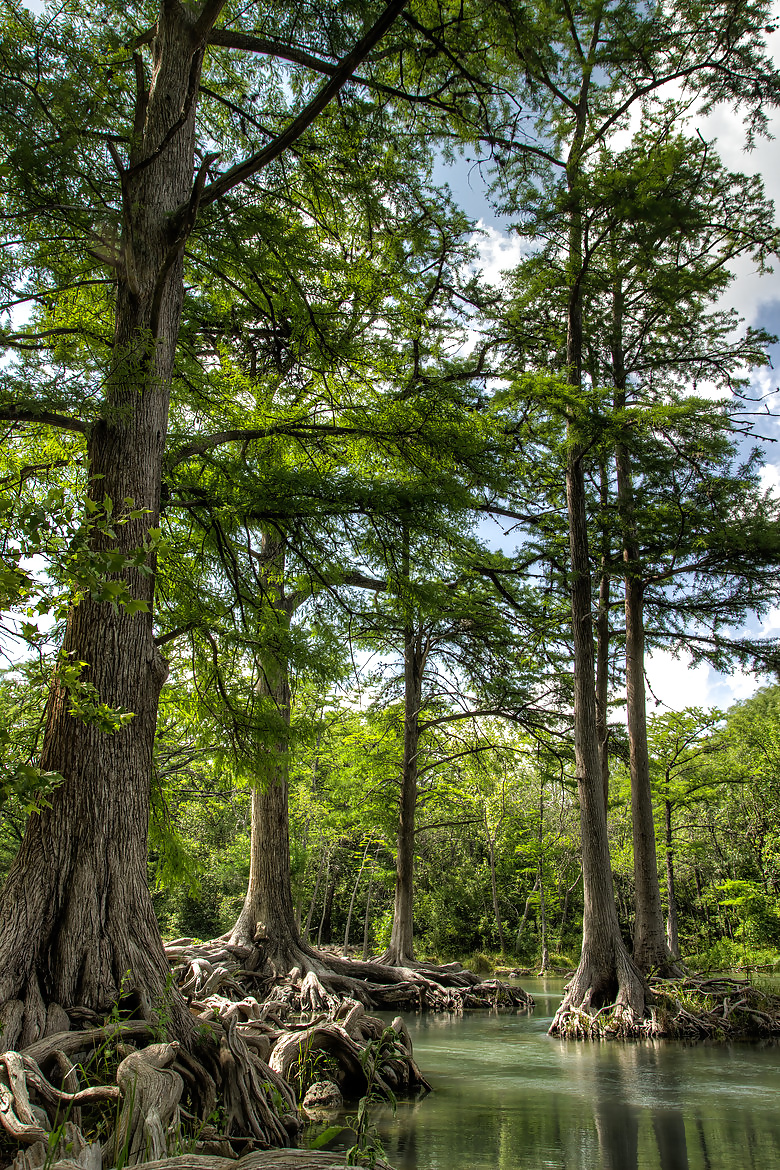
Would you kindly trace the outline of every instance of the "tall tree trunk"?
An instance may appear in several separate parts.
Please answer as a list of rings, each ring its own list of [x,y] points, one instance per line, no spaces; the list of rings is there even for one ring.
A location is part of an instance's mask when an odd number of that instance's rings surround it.
[[[370,871],[366,894],[366,902],[364,914],[363,935],[363,960],[368,961],[369,949],[370,911],[371,899],[375,867],[378,859],[378,855],[380,846],[377,844],[377,850]]]
[[[627,719],[629,741],[636,912],[635,919],[633,957],[642,972],[668,968],[671,958],[666,942],[658,872],[647,735],[645,677],[644,587],[640,554],[634,515],[634,492],[630,455],[625,442],[617,441],[615,449],[619,517],[623,546],[625,593],[625,640]],[[620,279],[616,277],[613,293],[612,334],[613,374],[615,388],[614,403],[616,411],[624,411],[626,404],[626,380],[622,340],[623,294]]]
[[[565,889],[564,898],[559,927],[559,950],[564,951],[564,934],[568,913],[569,899],[580,880],[582,875],[580,871],[574,883]]]
[[[359,885],[365,866],[371,842],[368,840],[365,846],[364,851],[357,877],[354,884],[347,915],[342,953],[345,958],[347,955],[350,931],[355,902]]]
[[[146,603],[147,611],[130,616],[126,609],[85,597],[68,615],[61,666],[53,679],[40,765],[65,777],[48,807],[30,819],[25,838],[0,897],[0,1004],[18,998],[26,1004],[20,1043],[30,1043],[43,1031],[47,1004],[82,1005],[103,1013],[116,1001],[121,986],[133,993],[146,1017],[164,1004],[174,1034],[186,1040],[192,1028],[182,999],[168,988],[168,970],[146,882],[146,849],[151,765],[158,699],[168,669],[154,643],[152,621],[155,561],[150,553],[145,573],[129,568],[121,574],[134,598]],[[109,499],[116,518],[129,498],[143,514],[104,533],[93,527],[92,548],[127,554],[139,548],[158,521],[171,380],[183,299],[182,260],[184,237],[171,231],[175,211],[189,202],[193,187],[195,98],[207,28],[197,41],[186,7],[164,3],[159,10],[152,74],[141,131],[121,180],[124,186],[123,265],[118,274],[113,355],[102,420],[95,425],[88,442],[89,498],[99,508]],[[86,699],[134,713],[128,724],[112,734],[72,714],[79,697],[65,681],[65,667],[83,663],[82,680],[92,689]],[[17,1038],[4,1034],[2,1043],[12,1048]]]
[[[340,873],[335,866],[326,889],[322,914],[318,931],[317,946],[332,943],[332,911],[336,885]]]
[[[632,1017],[644,1014],[645,998],[643,980],[627,952],[620,933],[614,897],[597,724],[593,637],[592,602],[585,481],[583,463],[584,447],[575,425],[570,424],[566,472],[566,483],[571,579],[570,587],[574,659],[574,726],[576,771],[580,808],[584,902],[583,941],[580,961],[551,1027],[553,1032],[563,1028],[569,1011],[579,1008],[593,1009],[614,1001]],[[579,164],[587,117],[589,68],[585,70],[578,108],[577,127],[569,157],[568,182],[575,204],[570,219],[569,260],[573,278],[568,304],[567,333],[568,380],[576,387],[582,386],[582,280],[584,276],[581,217],[576,209],[576,190],[581,178]],[[596,19],[589,54],[595,50],[601,21]]]
[[[499,942],[500,951],[502,955],[505,953],[505,942],[502,922],[498,898],[495,857],[495,847],[492,835],[486,825],[488,843],[492,898],[494,916]]]
[[[549,953],[547,937],[547,921],[545,897],[543,878],[542,865],[540,859],[539,870],[540,922],[540,952],[541,954],[539,976],[545,974],[549,968]]]
[[[680,950],[679,946],[678,919],[674,867],[672,828],[672,804],[668,799],[664,801],[665,821],[665,846],[667,897],[667,942],[670,953],[675,958],[679,958]]]
[[[534,884],[526,899],[524,910],[518,925],[515,938],[515,951],[519,954],[520,942],[527,923],[534,894],[539,890],[539,873],[537,872]]]
[[[544,886],[543,852],[544,834],[544,773],[540,771],[539,809],[538,848],[538,863],[537,876],[539,888],[539,902],[540,946],[541,958],[539,975],[545,974],[549,966],[549,958],[547,938],[547,921]]]
[[[303,939],[307,941],[310,939],[311,930],[318,892],[323,872],[329,864],[329,851],[323,848],[320,858],[320,862],[317,873],[307,916],[303,931]]]
[[[572,617],[575,655],[574,686],[575,758],[580,809],[584,898],[583,943],[579,966],[569,984],[553,1028],[570,1008],[594,1009],[616,1000],[640,1017],[644,1009],[644,994],[642,981],[624,947],[615,907],[596,719],[593,637],[584,478],[579,450],[573,446],[567,469],[567,493],[570,533]]]
[[[608,726],[610,625],[609,614],[611,579],[609,569],[611,554],[609,530],[606,521],[602,517],[601,527],[602,533],[598,587],[598,602],[596,620],[596,695],[597,729],[605,807],[608,813],[609,787],[609,731]],[[600,469],[601,512],[605,515],[608,504],[608,486],[606,465],[602,462]]]
[[[262,946],[267,961],[278,970],[286,970],[302,946],[297,926],[292,899],[290,865],[288,797],[290,705],[290,689],[286,647],[295,602],[286,597],[284,587],[285,562],[283,542],[277,535],[264,531],[262,539],[259,608],[271,616],[275,631],[271,644],[261,658],[257,690],[262,726],[273,728],[268,741],[258,748],[258,775],[252,794],[250,842],[250,873],[244,904],[231,934],[231,944]]]
[[[396,864],[396,874],[393,921],[389,946],[383,958],[385,962],[402,966],[414,961],[413,944],[413,914],[415,823],[418,793],[417,778],[418,772],[419,726],[423,671],[425,657],[421,635],[417,634],[410,624],[404,629],[404,736]]]

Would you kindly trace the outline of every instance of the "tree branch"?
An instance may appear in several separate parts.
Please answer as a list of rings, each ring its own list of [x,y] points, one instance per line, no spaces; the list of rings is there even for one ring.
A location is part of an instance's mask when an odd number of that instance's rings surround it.
[[[159,636],[154,639],[155,644],[158,648],[174,640],[184,634],[190,632],[197,627],[197,623],[191,622],[183,626],[179,627],[164,635]]]
[[[219,199],[236,186],[244,182],[273,161],[292,145],[309,127],[349,80],[355,69],[381,39],[403,9],[408,0],[390,0],[382,14],[369,31],[342,60],[332,77],[312,100],[279,136],[262,150],[229,170],[203,191],[200,203],[204,207]],[[187,204],[178,213],[185,214]]]
[[[314,434],[324,434],[330,436],[354,436],[365,433],[357,428],[346,427],[327,424],[301,424],[281,424],[265,428],[228,430],[204,437],[186,445],[169,461],[169,467],[174,468],[193,456],[204,454],[208,451],[231,442],[258,440],[280,435],[302,438]]]
[[[454,820],[442,821],[424,825],[415,829],[415,837],[419,837],[419,835],[427,831],[444,827],[451,827],[481,823],[481,818],[469,818],[462,820]]]
[[[0,421],[39,423],[74,432],[87,436],[90,428],[88,423],[82,420],[47,411],[37,412],[31,409],[11,406],[9,407],[0,407]]]
[[[208,39],[212,31],[212,27],[225,5],[226,0],[205,0],[200,14],[193,27],[193,35],[197,44],[201,44]]]

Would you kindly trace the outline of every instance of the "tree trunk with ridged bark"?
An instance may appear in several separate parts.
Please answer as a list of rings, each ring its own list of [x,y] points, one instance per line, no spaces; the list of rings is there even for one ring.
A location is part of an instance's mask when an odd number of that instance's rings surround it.
[[[576,771],[580,809],[584,905],[582,950],[579,964],[549,1031],[565,1033],[568,1014],[581,1008],[592,1011],[614,1001],[631,1022],[645,1013],[645,988],[643,980],[627,951],[621,935],[614,898],[597,715],[587,501],[583,463],[586,449],[576,433],[576,424],[569,424],[566,482],[569,539],[571,610],[574,657],[574,726]],[[569,242],[569,263],[575,278],[570,288],[567,310],[567,362],[569,382],[579,388],[582,384],[582,326],[583,226],[575,205],[570,215]],[[573,195],[581,178],[579,164],[586,123],[590,71],[585,69],[580,97],[578,122],[569,157],[568,172],[570,190]],[[594,26],[593,45],[597,41],[599,22]]]
[[[263,565],[262,599],[278,628],[279,644],[263,656],[257,690],[260,701],[265,701],[267,719],[263,717],[263,725],[273,729],[266,744],[258,750],[258,775],[252,792],[250,846],[250,872],[244,905],[229,938],[232,944],[260,947],[267,962],[281,973],[298,960],[303,948],[296,922],[291,889],[288,796],[290,705],[290,687],[285,645],[296,600],[285,595],[284,584],[285,561],[283,543],[267,531],[263,535],[261,556]]]
[[[398,966],[404,966],[414,961],[413,936],[413,915],[415,824],[418,794],[419,722],[425,657],[421,637],[408,625],[404,632],[404,735],[397,847],[394,909],[390,943],[382,961]]]
[[[673,963],[667,944],[659,881],[647,735],[645,673],[644,585],[635,518],[634,489],[630,453],[625,443],[619,440],[614,447],[618,497],[618,513],[622,534],[625,594],[625,644],[627,723],[629,741],[635,893],[634,961],[643,972],[666,971]],[[627,398],[623,343],[623,293],[620,280],[616,279],[612,300],[612,354],[615,410],[625,411]]]
[[[134,714],[125,727],[112,733],[72,715],[74,694],[63,682],[63,671],[54,674],[40,766],[65,778],[48,807],[32,817],[0,898],[0,1004],[19,999],[25,1004],[19,1043],[29,1043],[43,1033],[47,1005],[86,1006],[101,1013],[110,1009],[123,986],[146,1017],[164,1005],[174,1033],[186,1040],[191,1026],[182,1000],[167,988],[168,971],[146,881],[146,849],[151,767],[158,699],[168,669],[153,640],[152,616],[155,562],[151,552],[143,569],[128,568],[121,574],[134,598],[145,603],[148,611],[134,613],[87,596],[69,613],[62,654],[65,664],[81,667],[81,680],[91,688],[87,698]],[[142,546],[150,528],[157,526],[171,379],[183,300],[182,244],[171,227],[176,210],[189,201],[193,188],[195,98],[203,49],[183,6],[162,5],[141,133],[123,175],[125,215],[116,301],[113,355],[102,420],[94,426],[88,442],[89,493],[98,517],[105,498],[112,502],[114,518],[129,506],[144,513],[105,532],[95,527],[91,548],[128,554]],[[17,1040],[5,1034],[2,1041],[10,1048]]]
[[[597,728],[605,806],[608,813],[609,801],[609,728],[608,724],[609,704],[610,604],[611,578],[609,568],[611,553],[609,533],[606,523],[602,520],[602,536],[598,582],[598,602],[596,614],[596,694]],[[600,482],[602,511],[605,516],[608,505],[607,469],[602,462],[600,469]]]

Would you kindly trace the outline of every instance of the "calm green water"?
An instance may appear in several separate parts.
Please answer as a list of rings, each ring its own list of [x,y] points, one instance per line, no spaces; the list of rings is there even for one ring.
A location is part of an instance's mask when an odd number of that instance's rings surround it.
[[[522,981],[538,1002],[534,1015],[530,1017],[472,1013],[465,1017],[407,1017],[417,1061],[436,1091],[418,1103],[400,1103],[394,1120],[387,1114],[375,1114],[390,1162],[400,1170],[536,1170],[546,1167],[579,1170],[780,1170],[780,1048],[775,1045],[686,1046],[675,1042],[581,1044],[548,1038],[546,1031],[561,995],[562,981]]]

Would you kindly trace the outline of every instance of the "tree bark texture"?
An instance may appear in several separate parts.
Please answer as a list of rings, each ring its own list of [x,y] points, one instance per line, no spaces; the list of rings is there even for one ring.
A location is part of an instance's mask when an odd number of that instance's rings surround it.
[[[413,914],[415,823],[418,794],[419,723],[425,655],[422,638],[409,624],[404,630],[404,735],[396,866],[394,910],[390,943],[384,961],[401,966],[413,961]]]
[[[261,661],[257,691],[270,716],[269,725],[276,728],[270,742],[259,749],[258,777],[252,793],[250,843],[250,872],[244,904],[230,937],[231,945],[262,946],[266,960],[279,970],[285,970],[301,947],[292,898],[290,867],[288,793],[290,705],[289,673],[284,646],[295,604],[284,593],[284,551],[280,539],[267,532],[263,536],[261,557],[264,567],[261,604],[270,609],[279,633],[279,645],[270,648]]]
[[[67,664],[83,663],[81,677],[109,707],[134,713],[127,726],[112,734],[71,714],[73,704],[60,672],[53,678],[40,766],[65,777],[48,807],[30,818],[24,841],[0,898],[0,1003],[20,998],[25,1004],[21,1043],[35,1039],[44,1028],[45,1003],[82,1004],[102,1013],[116,1001],[121,986],[134,993],[146,1016],[166,999],[174,1033],[185,1040],[191,1028],[182,1000],[166,988],[167,968],[146,882],[146,849],[151,763],[158,699],[168,669],[153,640],[154,555],[150,553],[144,571],[132,567],[121,574],[134,597],[146,603],[149,611],[131,616],[125,608],[85,596],[68,616],[62,656]],[[190,200],[193,188],[195,98],[203,50],[184,6],[163,4],[160,11],[142,134],[120,179],[124,187],[123,264],[118,277],[113,354],[102,420],[95,425],[88,441],[89,497],[99,509],[110,499],[115,518],[130,501],[141,517],[93,531],[92,550],[128,554],[142,546],[150,528],[157,525],[172,371],[183,300],[182,263],[183,241],[170,229],[175,211]]]
[[[666,942],[658,872],[647,735],[645,675],[644,587],[639,546],[634,515],[634,490],[630,454],[625,443],[619,440],[614,448],[618,495],[618,512],[622,536],[625,591],[625,641],[627,720],[629,740],[636,913],[635,919],[633,958],[644,973],[667,969],[671,958]],[[619,279],[613,291],[612,330],[613,371],[616,410],[624,410],[626,405],[626,381],[622,339],[623,295]]]

